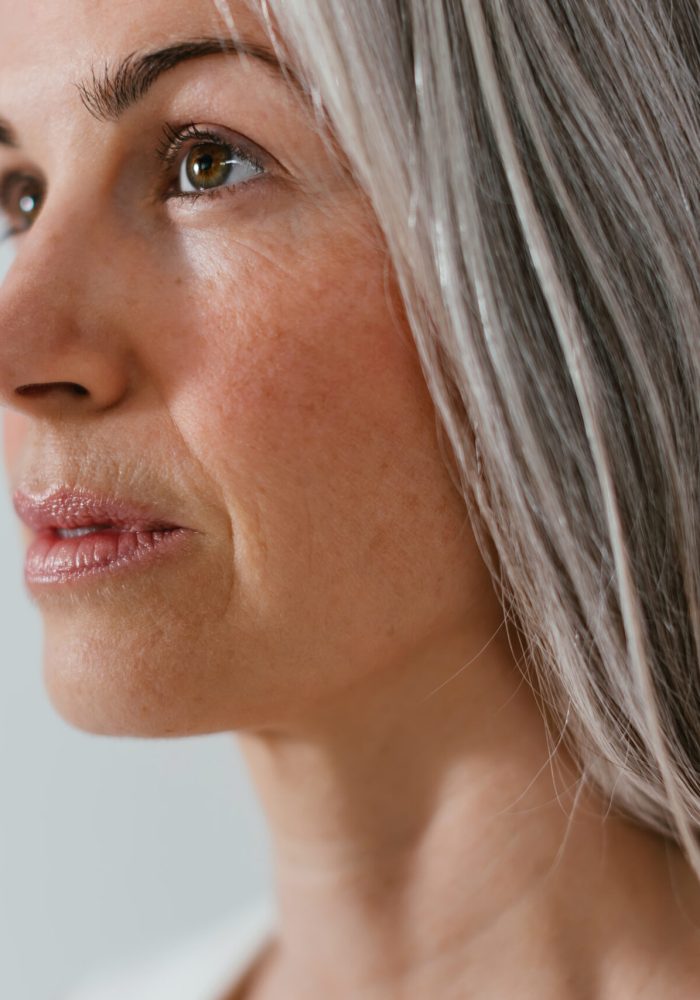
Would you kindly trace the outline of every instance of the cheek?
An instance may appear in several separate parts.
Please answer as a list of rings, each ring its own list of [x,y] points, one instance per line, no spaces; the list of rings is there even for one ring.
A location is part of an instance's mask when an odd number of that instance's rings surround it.
[[[157,331],[149,365],[161,381],[160,390],[175,419],[208,467],[234,470],[249,457],[275,456],[275,464],[260,462],[259,475],[317,465],[322,456],[342,464],[344,457],[382,442],[393,423],[412,436],[411,421],[430,425],[431,405],[396,290],[390,281],[386,253],[374,234],[359,227],[353,239],[337,237],[347,228],[341,222],[335,229],[308,226],[304,232],[286,232],[286,240],[259,237],[255,245],[235,242],[224,252],[220,246],[188,263],[197,273],[160,290],[160,304],[166,308],[146,324]]]
[[[258,260],[233,270],[197,314],[198,350],[191,349],[177,386],[172,386],[174,413],[189,445],[217,483],[232,518],[239,614],[245,607],[246,627],[259,635],[285,635],[284,649],[297,652],[293,683],[302,685],[305,670],[316,685],[313,665],[320,653],[355,670],[359,659],[369,666],[404,647],[463,611],[466,597],[464,511],[443,467],[435,437],[435,415],[397,295],[387,278],[385,254],[364,242],[340,255],[330,245],[310,259],[294,261],[293,275]]]
[[[326,253],[294,262],[293,274],[252,261],[235,271],[210,294],[193,325],[199,332],[177,386],[173,385],[173,404],[188,432],[197,438],[197,450],[222,485],[235,484],[237,492],[229,499],[240,502],[253,483],[287,488],[276,499],[293,517],[295,499],[307,504],[315,494],[343,491],[349,497],[354,491],[368,500],[376,487],[376,477],[385,465],[400,466],[430,454],[434,419],[431,403],[397,296],[385,279],[385,258],[379,251],[357,246],[354,256],[334,253],[329,246]]]

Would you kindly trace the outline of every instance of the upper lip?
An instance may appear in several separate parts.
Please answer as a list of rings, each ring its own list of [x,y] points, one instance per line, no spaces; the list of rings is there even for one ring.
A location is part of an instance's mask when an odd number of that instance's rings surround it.
[[[13,505],[20,519],[29,527],[36,531],[53,530],[67,530],[100,525],[124,531],[142,531],[171,530],[180,527],[164,519],[140,504],[112,496],[99,495],[87,490],[61,487],[40,494],[28,493],[18,490],[13,494]]]

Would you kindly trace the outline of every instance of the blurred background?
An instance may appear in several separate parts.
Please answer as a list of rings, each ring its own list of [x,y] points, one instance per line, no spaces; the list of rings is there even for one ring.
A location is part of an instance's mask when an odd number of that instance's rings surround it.
[[[0,627],[3,635],[0,685],[0,997],[7,1000],[61,1000],[82,981],[148,957],[243,910],[272,891],[266,829],[233,736],[226,734],[177,740],[142,740],[95,736],[71,729],[52,709],[43,689],[41,658],[41,618],[22,587],[22,547],[4,473],[0,477]],[[9,250],[0,243],[0,283],[9,264]]]

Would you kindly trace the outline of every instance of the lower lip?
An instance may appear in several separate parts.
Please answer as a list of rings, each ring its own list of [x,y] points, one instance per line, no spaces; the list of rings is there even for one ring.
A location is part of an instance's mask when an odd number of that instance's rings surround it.
[[[51,531],[40,532],[27,551],[25,565],[25,579],[28,584],[36,585],[63,584],[127,569],[153,561],[173,549],[189,533],[186,529],[177,528],[157,531],[130,531],[106,530],[71,538],[61,538]]]

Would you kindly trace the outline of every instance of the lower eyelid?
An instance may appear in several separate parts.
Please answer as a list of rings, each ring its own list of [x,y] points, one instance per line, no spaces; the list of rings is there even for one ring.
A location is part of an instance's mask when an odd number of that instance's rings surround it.
[[[208,190],[192,192],[184,192],[171,189],[165,196],[165,201],[174,201],[193,204],[203,199],[210,201],[229,195],[233,198],[240,197],[247,189],[260,186],[264,183],[272,182],[274,178],[269,172],[265,171],[237,184],[219,187]]]

